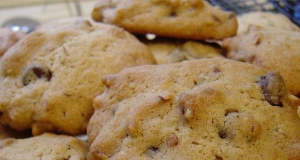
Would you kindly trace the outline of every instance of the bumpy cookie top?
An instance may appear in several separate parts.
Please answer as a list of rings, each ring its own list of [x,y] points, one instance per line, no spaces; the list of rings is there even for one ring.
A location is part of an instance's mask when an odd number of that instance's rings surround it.
[[[273,72],[268,72],[256,66],[223,58],[212,58],[162,65],[142,66],[126,69],[117,74],[105,76],[103,82],[108,88],[103,94],[94,99],[94,106],[96,110],[88,125],[88,136],[91,144],[90,151],[92,159],[209,159],[300,159],[300,119],[297,114],[297,107],[300,101],[296,97],[289,95],[280,75]]]
[[[103,75],[118,72],[124,68],[145,64],[154,64],[155,60],[150,50],[129,33],[120,28],[106,24],[98,23],[94,23],[84,19],[79,20],[69,21],[54,24],[50,23],[29,34],[15,45],[1,58],[0,73],[0,122],[18,130],[23,130],[31,128],[34,135],[40,134],[46,131],[53,132],[61,132],[72,134],[85,133],[88,120],[93,113],[92,101],[95,96],[102,93],[105,88],[101,81]]]
[[[226,57],[232,59],[257,65],[271,71],[275,71],[279,72],[282,76],[287,87],[294,95],[300,97],[300,51],[300,32],[288,30],[267,28],[252,27],[247,34],[242,35],[225,39],[222,44],[225,51]]]
[[[89,145],[85,142],[78,139],[74,137],[63,135],[57,135],[49,133],[44,133],[44,134],[34,137],[23,139],[7,139],[0,141],[0,155],[1,159],[18,160],[26,159],[29,160],[37,160],[41,159],[50,160],[88,160],[89,156],[88,155]]]
[[[101,21],[105,23],[111,23],[124,28],[130,32],[142,34],[148,33],[152,33],[157,35],[170,37],[202,40],[207,39],[222,39],[236,34],[237,24],[236,16],[232,13],[224,12],[219,8],[211,6],[209,3],[203,0],[143,0],[100,0],[95,6],[92,13],[92,18],[97,21]]]

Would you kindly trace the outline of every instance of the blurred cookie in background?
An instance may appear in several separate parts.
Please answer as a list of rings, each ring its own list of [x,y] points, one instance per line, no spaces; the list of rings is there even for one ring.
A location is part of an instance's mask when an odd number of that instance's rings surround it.
[[[204,58],[223,57],[222,53],[222,49],[220,45],[214,42],[198,41],[179,39],[170,38],[162,37],[158,37],[154,35],[150,34],[145,35],[147,36],[137,35],[138,39],[149,47],[155,57],[156,60],[158,64],[164,64],[180,62],[186,60],[192,60]]]
[[[238,26],[237,35],[245,34],[250,26],[252,25],[257,26],[264,28],[276,28],[286,30],[300,31],[300,28],[295,24],[287,17],[284,14],[280,13],[270,12],[256,11],[252,11],[254,12],[250,12],[239,15],[237,17],[238,22]]]
[[[73,137],[65,135],[57,135],[50,133],[45,133],[38,136],[22,139],[16,139],[12,138],[6,139],[0,141],[0,155],[1,159],[12,159],[16,160],[25,159],[52,159],[61,160],[65,159],[88,160],[89,158],[88,151],[90,146],[85,142]]]
[[[263,28],[255,26],[251,26],[249,31],[245,34],[238,36],[224,39],[222,44],[227,58],[239,61],[253,64],[264,68],[270,71],[275,71],[279,72],[282,76],[287,87],[293,95],[300,97],[300,54],[299,49],[300,51],[300,32],[291,30],[286,30],[275,28]]]
[[[217,7],[213,6],[205,0],[194,0],[190,1],[182,0],[142,0],[144,1],[136,0],[99,0],[94,7],[92,13],[92,18],[96,21],[117,25],[132,33],[139,34],[145,34],[150,33],[160,36],[184,39],[197,40],[204,40],[209,39],[220,40],[235,35],[237,28],[237,20],[235,14],[231,12],[226,12]]]
[[[18,31],[14,31],[10,28],[0,28],[0,57],[2,57],[5,52],[16,43],[26,35],[26,33],[20,30]]]

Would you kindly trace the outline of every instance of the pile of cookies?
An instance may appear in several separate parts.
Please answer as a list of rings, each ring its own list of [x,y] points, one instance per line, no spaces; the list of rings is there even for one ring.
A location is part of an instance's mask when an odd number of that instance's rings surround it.
[[[223,11],[203,0],[101,0],[95,5],[90,18],[79,17],[59,20],[44,24],[31,33],[8,43],[9,38],[0,38],[0,47],[5,46],[0,62],[0,158],[5,159],[78,159],[82,160],[121,159],[300,159],[300,56],[298,42],[300,42],[300,29],[287,18],[278,13],[255,12],[237,16],[232,13]],[[2,32],[0,29],[0,37],[8,37]],[[258,20],[253,23],[252,18]],[[284,21],[284,25],[279,24]]]

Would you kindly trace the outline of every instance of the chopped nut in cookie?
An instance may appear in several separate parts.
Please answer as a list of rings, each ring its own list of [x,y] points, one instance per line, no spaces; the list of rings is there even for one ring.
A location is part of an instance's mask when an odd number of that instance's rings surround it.
[[[89,131],[88,135],[91,143],[90,152],[93,160],[98,160],[101,153],[106,153],[111,156],[106,159],[189,159],[211,160],[234,159],[300,159],[300,120],[296,108],[299,104],[288,98],[288,93],[284,91],[285,87],[280,85],[275,75],[257,66],[222,58],[206,58],[203,59],[163,65],[146,65],[125,69],[115,75],[113,85],[107,89],[105,93],[101,95],[101,103],[96,104],[94,114],[89,122]],[[262,83],[268,92],[279,96],[284,106],[280,108],[271,106],[264,98],[261,87]],[[113,115],[111,111],[118,107],[117,113]],[[259,83],[256,78],[263,76]],[[274,90],[267,87],[279,87]]]
[[[239,140],[243,139],[248,142],[253,141],[260,135],[261,131],[261,124],[255,120],[255,118],[249,114],[244,112],[240,113],[238,113],[232,112],[234,113],[229,113],[225,118],[224,126],[222,130],[219,133],[220,138],[225,139],[235,140]]]
[[[281,100],[282,96],[284,93],[284,87],[285,85],[283,80],[281,76],[277,73],[273,72],[270,72],[265,75],[260,77],[260,79],[257,83],[261,86],[263,94],[266,100],[267,101],[272,105],[278,106],[282,106]]]
[[[167,146],[170,147],[176,146],[178,143],[178,136],[177,138],[176,134],[172,134],[168,136],[167,139]]]

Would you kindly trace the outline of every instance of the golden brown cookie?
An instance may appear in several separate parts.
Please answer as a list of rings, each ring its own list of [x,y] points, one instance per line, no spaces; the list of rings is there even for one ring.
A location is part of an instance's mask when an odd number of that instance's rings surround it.
[[[157,64],[164,64],[180,62],[186,60],[192,60],[204,58],[220,57],[224,57],[222,54],[222,48],[217,43],[201,41],[184,40],[180,39],[169,38],[157,37],[153,39],[148,39],[143,36],[138,36],[139,40],[148,46],[149,48],[152,52],[155,57]]]
[[[9,28],[0,28],[0,57],[3,56],[3,55],[7,50],[21,39],[26,35],[26,33],[21,31],[16,31],[16,32]]]
[[[282,13],[266,12],[260,11],[256,11],[254,12],[250,12],[237,16],[238,24],[237,36],[238,35],[245,34],[250,26],[253,25],[258,26],[264,28],[276,28],[285,30],[289,30],[300,31],[300,28],[295,24],[287,17],[283,14]]]
[[[0,75],[0,122],[13,128],[19,130],[24,130],[32,128],[33,135],[37,135],[47,131],[50,132],[61,132],[74,135],[86,132],[86,127],[89,119],[93,113],[92,101],[95,96],[102,93],[105,88],[101,81],[102,76],[106,74],[116,73],[124,68],[129,67],[146,64],[154,64],[155,60],[151,52],[145,45],[138,41],[134,36],[120,28],[111,25],[99,23],[95,23],[88,20],[82,19],[77,21],[53,24],[49,24],[41,27],[25,37],[15,45],[1,58]]]
[[[105,76],[103,83],[108,87],[105,92],[94,99],[95,112],[88,124],[88,134],[90,145],[91,159],[181,159],[201,159],[205,160],[220,159],[300,159],[300,119],[296,112],[300,100],[290,96],[280,75],[274,72],[269,72],[257,66],[222,58],[205,58],[203,59],[172,64],[133,67],[123,70],[117,74]]]
[[[44,134],[34,137],[23,139],[7,139],[0,141],[0,154],[1,160],[36,160],[40,159],[51,160],[88,160],[89,158],[88,153],[89,149],[89,145],[85,142],[73,137],[65,135],[57,135],[49,133],[44,133]]]
[[[271,71],[275,71],[279,72],[282,76],[285,82],[288,89],[296,96],[300,97],[300,51],[299,53],[300,47],[299,45],[300,41],[300,32],[287,30],[275,29],[267,28],[267,29],[252,27],[247,34],[235,37],[225,39],[222,45],[226,52],[226,57],[232,59],[257,65]]]
[[[99,0],[92,12],[92,17],[94,20],[117,25],[133,33],[144,34],[150,33],[162,36],[197,40],[214,39],[220,40],[226,37],[233,36],[236,34],[237,24],[236,16],[232,13],[226,12],[217,7],[214,7],[204,0],[192,0],[188,1],[184,0],[142,0],[144,1],[136,0]]]

